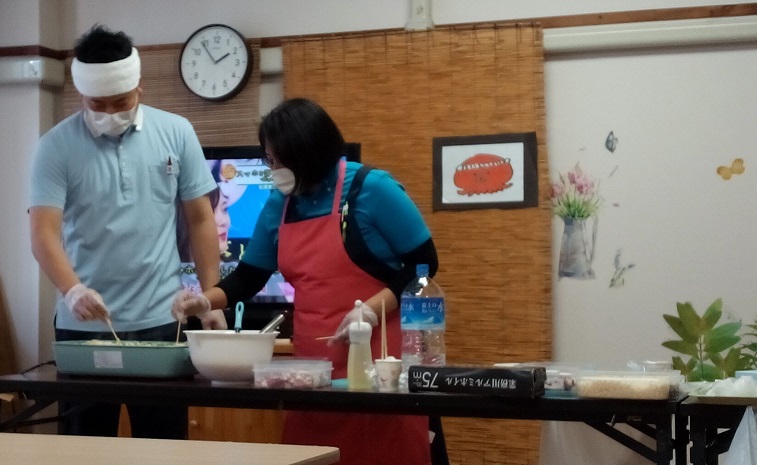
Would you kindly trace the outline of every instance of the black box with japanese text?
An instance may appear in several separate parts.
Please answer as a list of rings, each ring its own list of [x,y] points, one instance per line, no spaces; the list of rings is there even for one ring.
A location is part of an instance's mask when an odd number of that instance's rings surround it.
[[[544,396],[544,384],[546,380],[546,369],[542,367],[520,367],[514,368],[467,366],[438,366],[416,365],[409,367],[408,376],[408,388],[410,392],[430,391],[477,394],[532,398]]]

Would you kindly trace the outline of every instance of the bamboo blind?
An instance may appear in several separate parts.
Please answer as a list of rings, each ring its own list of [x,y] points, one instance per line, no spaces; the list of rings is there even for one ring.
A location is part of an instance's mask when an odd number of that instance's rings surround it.
[[[446,292],[448,309],[447,320],[448,364],[550,360],[551,356],[551,248],[549,186],[545,140],[542,28],[531,24],[488,24],[417,32],[379,32],[290,39],[283,43],[285,97],[305,96],[318,101],[334,118],[348,141],[361,143],[363,162],[391,172],[404,186],[423,214],[431,230],[439,253],[440,267],[437,279]],[[526,132],[536,132],[538,142],[539,208],[512,210],[432,211],[432,139],[436,137]],[[454,464],[537,464],[540,424],[534,421],[443,419],[450,459]]]
[[[259,120],[260,72],[259,65],[260,40],[248,40],[254,59],[254,68],[248,83],[242,91],[230,100],[219,102],[208,102],[191,93],[183,84],[179,72],[179,57],[181,50],[181,44],[148,47],[140,52],[142,80],[141,85],[143,92],[141,102],[185,117],[192,123],[200,141],[203,146],[221,146],[256,145]],[[70,60],[67,60],[66,75],[63,92],[63,112],[65,117],[81,109],[80,96],[73,85],[70,74]]]

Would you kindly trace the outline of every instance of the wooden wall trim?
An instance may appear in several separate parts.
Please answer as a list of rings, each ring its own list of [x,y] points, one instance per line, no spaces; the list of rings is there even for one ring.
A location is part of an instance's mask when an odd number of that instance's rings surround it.
[[[60,60],[64,60],[68,56],[68,51],[56,50],[47,47],[36,45],[30,45],[28,46],[0,47],[0,57],[32,56],[38,56]]]
[[[539,23],[543,29],[646,22],[729,17],[757,15],[757,3],[644,10],[532,18],[524,18],[493,22],[465,23],[435,26],[438,29],[454,29],[505,23]],[[37,45],[28,46],[0,47],[0,57],[17,56],[41,56],[62,60],[73,55],[71,50],[55,50]],[[344,38],[345,32],[334,33],[267,37],[259,38],[261,48],[280,47],[283,41],[309,39],[320,39],[339,36]],[[179,48],[184,44],[166,44],[139,46],[139,50],[161,50]],[[355,34],[363,34],[367,32],[377,33],[382,32],[390,33],[404,31],[402,28],[393,28],[367,31],[355,31]]]
[[[733,17],[757,15],[757,2],[748,4],[724,5],[718,6],[674,8],[574,15],[533,18],[510,19],[503,21],[462,23],[443,25],[436,25],[434,29],[466,29],[496,25],[518,23],[538,24],[544,29],[646,22],[698,19],[722,17]],[[332,37],[344,37],[345,33],[335,33],[261,38],[261,48],[280,47],[283,41],[312,39],[317,40]],[[393,28],[367,31],[355,31],[353,34],[406,32],[403,28]]]

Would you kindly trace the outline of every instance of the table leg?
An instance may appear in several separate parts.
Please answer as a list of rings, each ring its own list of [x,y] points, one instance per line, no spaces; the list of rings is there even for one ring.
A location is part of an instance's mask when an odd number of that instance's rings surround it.
[[[691,465],[707,465],[706,451],[707,437],[705,424],[700,421],[696,416],[689,417],[689,423],[691,446]]]
[[[35,403],[22,410],[4,421],[0,421],[0,432],[5,431],[9,431],[28,422],[28,419],[37,413],[46,408],[54,402],[52,401],[36,401]]]
[[[663,421],[661,421],[656,424],[657,435],[656,433],[656,461],[658,465],[669,465],[673,454],[672,431],[671,422],[670,418],[667,418]]]
[[[688,417],[681,415],[674,415],[674,420],[675,436],[673,441],[675,453],[675,461],[676,465],[688,465],[688,459],[689,432],[687,427]]]

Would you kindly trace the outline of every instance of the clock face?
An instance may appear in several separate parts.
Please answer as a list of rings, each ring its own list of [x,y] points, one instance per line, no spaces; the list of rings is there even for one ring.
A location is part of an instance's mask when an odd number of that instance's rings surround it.
[[[229,99],[241,91],[249,78],[252,67],[252,56],[243,36],[239,32],[228,26],[215,24],[206,26],[193,33],[186,42],[180,56],[180,71],[183,82],[191,92],[207,100],[216,101]]]

